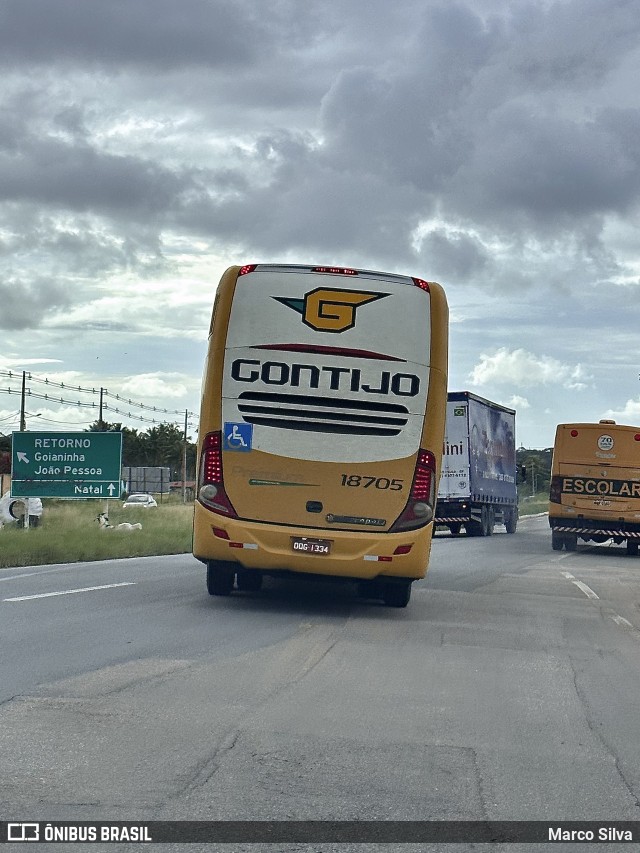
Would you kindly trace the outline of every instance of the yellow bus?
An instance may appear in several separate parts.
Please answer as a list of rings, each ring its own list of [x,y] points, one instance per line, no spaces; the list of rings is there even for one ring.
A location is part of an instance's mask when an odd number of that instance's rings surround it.
[[[388,606],[404,607],[409,602],[412,581],[425,576],[428,564],[444,433],[447,380],[448,307],[441,285],[402,275],[338,267],[266,264],[229,267],[221,278],[214,305],[203,382],[198,449],[198,478],[194,522],[193,553],[207,568],[207,587],[210,595],[229,595],[233,589],[255,591],[261,587],[263,575],[291,574],[339,578],[357,582],[361,597],[381,598]]]
[[[561,424],[557,426],[552,462],[549,513],[553,550],[575,551],[578,539],[588,542],[602,543],[611,539],[617,544],[626,543],[627,554],[637,555],[640,538],[640,428],[617,424],[611,420],[602,420],[597,423]]]

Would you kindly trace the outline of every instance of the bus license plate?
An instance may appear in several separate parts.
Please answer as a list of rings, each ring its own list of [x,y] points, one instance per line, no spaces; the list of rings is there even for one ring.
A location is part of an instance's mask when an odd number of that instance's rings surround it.
[[[319,555],[328,555],[330,552],[331,540],[317,539],[312,539],[304,537],[292,537],[292,550],[296,552]]]

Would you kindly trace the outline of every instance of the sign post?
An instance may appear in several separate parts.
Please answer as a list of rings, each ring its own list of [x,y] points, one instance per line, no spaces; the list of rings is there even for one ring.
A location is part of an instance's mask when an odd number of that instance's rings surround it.
[[[72,433],[50,432],[23,432],[12,433],[12,466],[11,497],[68,498],[84,499],[89,498],[109,499],[120,496],[122,446],[122,432],[88,432]]]

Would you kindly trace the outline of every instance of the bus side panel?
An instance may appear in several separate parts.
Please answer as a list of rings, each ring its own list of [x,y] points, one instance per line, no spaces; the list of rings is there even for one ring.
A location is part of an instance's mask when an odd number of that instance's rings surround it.
[[[226,270],[222,277],[216,293],[208,341],[208,351],[202,380],[200,417],[201,429],[204,423],[207,432],[220,430],[222,426],[222,368],[231,306],[240,266],[232,266]],[[201,450],[201,442],[204,436],[199,434],[198,454]]]

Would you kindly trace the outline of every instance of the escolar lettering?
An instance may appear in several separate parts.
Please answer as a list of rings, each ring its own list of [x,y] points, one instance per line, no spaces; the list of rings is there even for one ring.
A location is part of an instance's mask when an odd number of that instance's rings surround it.
[[[640,498],[640,482],[625,480],[612,480],[589,478],[562,477],[562,493],[589,496],[601,496],[635,498]]]

